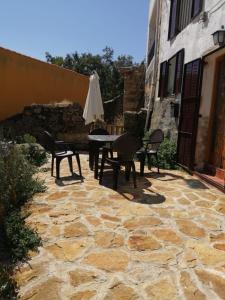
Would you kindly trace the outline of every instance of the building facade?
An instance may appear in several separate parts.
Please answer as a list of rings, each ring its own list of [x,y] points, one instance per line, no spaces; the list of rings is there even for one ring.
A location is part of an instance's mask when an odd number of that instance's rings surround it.
[[[179,163],[189,169],[198,171],[208,178],[215,177],[218,183],[224,185],[225,153],[225,46],[223,41],[219,44],[213,39],[213,34],[218,31],[223,36],[225,21],[225,0],[151,0],[150,4],[147,52],[146,91],[146,105],[151,123],[151,129],[161,128],[168,137],[177,140],[177,159]]]

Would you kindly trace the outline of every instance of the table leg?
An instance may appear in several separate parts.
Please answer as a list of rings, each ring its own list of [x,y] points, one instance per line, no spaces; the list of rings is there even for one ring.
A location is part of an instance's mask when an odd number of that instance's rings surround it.
[[[98,168],[99,154],[99,149],[96,149],[94,155],[94,178],[97,179],[98,179]]]

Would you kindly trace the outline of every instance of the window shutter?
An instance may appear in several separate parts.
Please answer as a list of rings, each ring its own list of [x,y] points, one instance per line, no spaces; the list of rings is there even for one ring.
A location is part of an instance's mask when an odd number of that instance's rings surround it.
[[[160,68],[160,77],[159,84],[158,97],[162,98],[162,97],[166,96],[167,77],[167,74],[168,64],[166,60],[165,62],[161,63]]]
[[[169,29],[169,39],[172,39],[177,33],[178,17],[178,0],[171,0],[170,16]]]
[[[202,8],[203,0],[193,0],[192,13],[192,17],[195,17],[196,16],[201,12]]]
[[[174,92],[175,94],[179,94],[181,91],[182,80],[183,74],[184,58],[184,50],[180,50],[177,55],[176,68],[175,81]]]

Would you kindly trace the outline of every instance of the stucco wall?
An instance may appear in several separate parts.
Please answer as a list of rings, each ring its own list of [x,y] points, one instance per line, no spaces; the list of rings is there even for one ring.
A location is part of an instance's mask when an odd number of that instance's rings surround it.
[[[89,78],[78,73],[55,66],[17,53],[0,47],[0,121],[23,111],[24,106],[30,105],[34,103],[39,104],[44,104],[60,102],[66,99],[72,102],[77,102],[82,106],[84,106],[88,89],[89,82]]]
[[[212,33],[220,29],[223,24],[224,26],[225,18],[225,5],[222,6],[217,10],[215,12],[211,11],[208,15],[208,21],[204,22],[201,19],[202,14],[198,15],[187,27],[172,40],[168,40],[168,28],[170,12],[170,0],[162,0],[162,17],[163,15],[161,26],[161,41],[160,62],[168,59],[181,49],[185,47],[185,63],[193,60],[200,57],[209,49],[214,46],[213,42]],[[209,12],[220,0],[204,0],[203,11]]]

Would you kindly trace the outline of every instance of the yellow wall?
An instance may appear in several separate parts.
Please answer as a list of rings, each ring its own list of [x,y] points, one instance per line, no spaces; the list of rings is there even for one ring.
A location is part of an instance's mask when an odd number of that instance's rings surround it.
[[[89,81],[88,77],[72,71],[31,58],[14,52],[0,47],[0,121],[23,111],[24,106],[34,104],[44,104],[58,102],[67,99],[73,102],[77,102],[84,106],[88,89]]]

